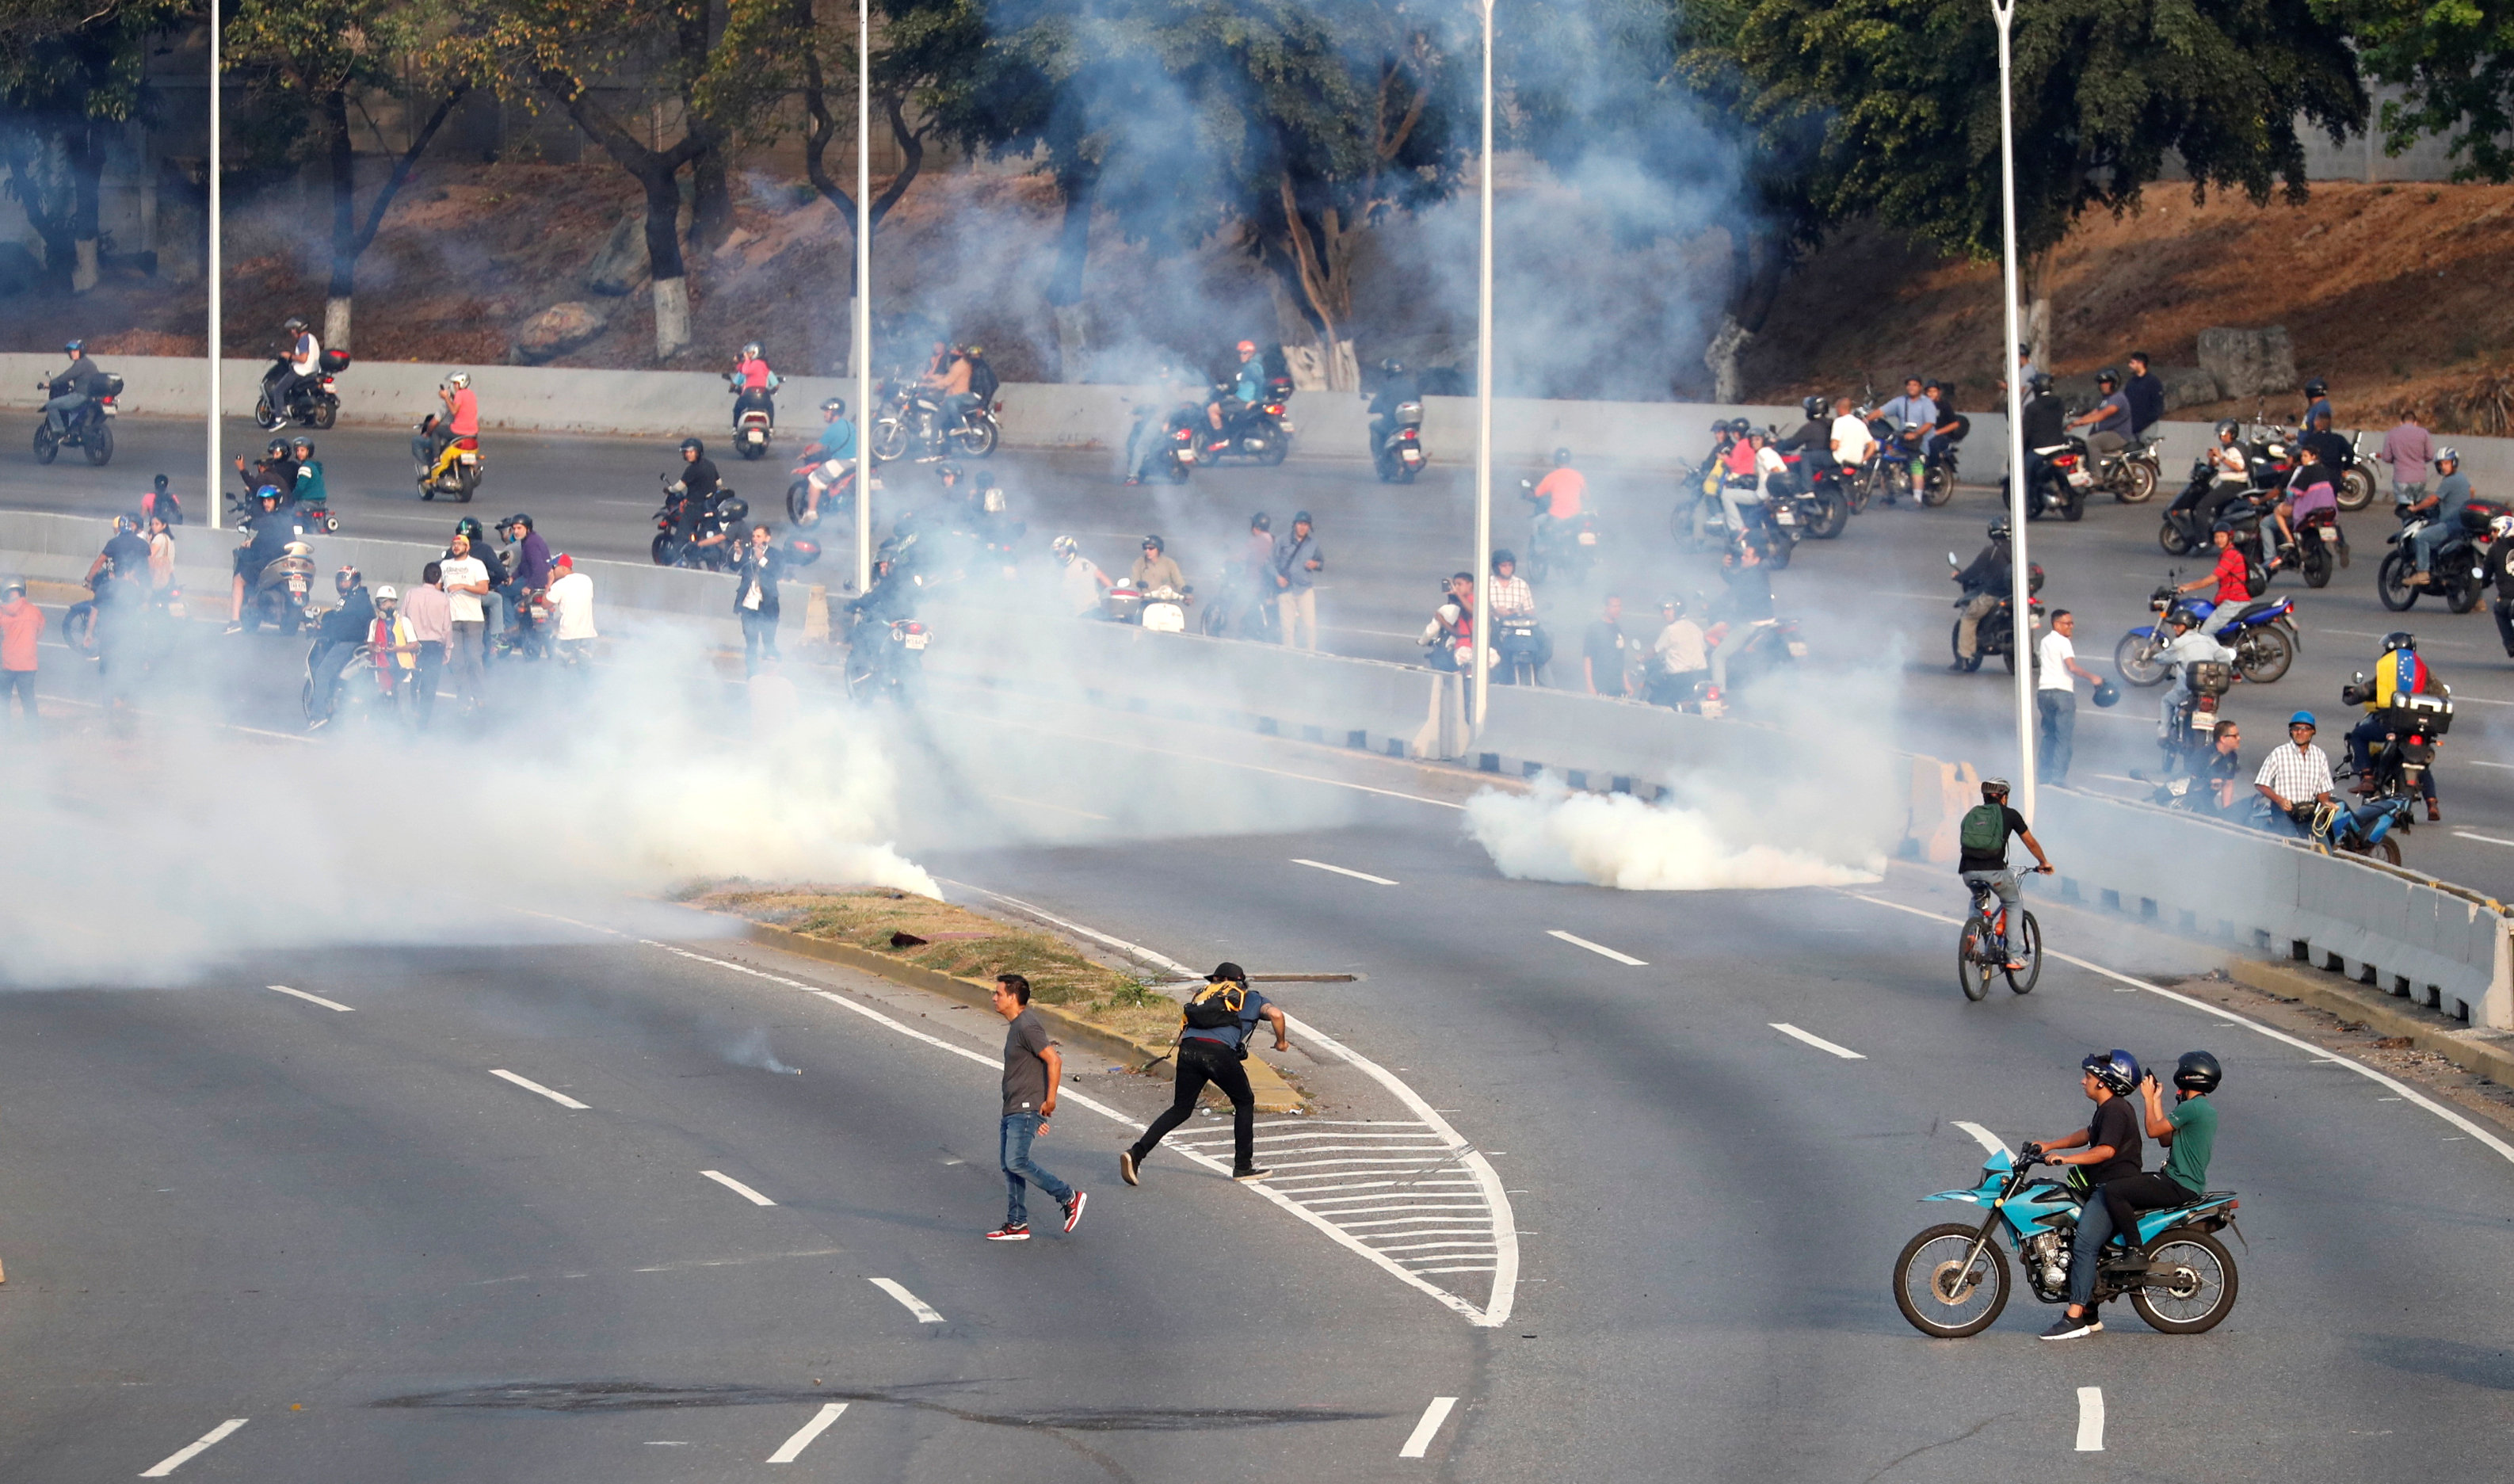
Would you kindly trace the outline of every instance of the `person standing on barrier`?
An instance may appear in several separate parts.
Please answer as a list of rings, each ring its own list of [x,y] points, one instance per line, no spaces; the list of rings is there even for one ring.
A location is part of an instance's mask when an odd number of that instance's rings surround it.
[[[1277,539],[1272,565],[1280,621],[1281,641],[1285,646],[1317,651],[1318,643],[1315,581],[1323,564],[1322,553],[1315,534],[1311,514],[1305,510],[1295,514],[1291,531]]]
[[[1246,974],[1237,964],[1225,961],[1208,976],[1206,985],[1185,1003],[1179,1036],[1173,1102],[1118,1158],[1121,1176],[1129,1185],[1139,1184],[1140,1165],[1163,1138],[1194,1113],[1198,1097],[1208,1083],[1222,1091],[1234,1105],[1234,1180],[1246,1183],[1266,1179],[1272,1172],[1255,1164],[1253,1147],[1254,1099],[1244,1067],[1249,1037],[1261,1019],[1273,1026],[1277,1051],[1290,1050],[1283,1012],[1248,986]]]

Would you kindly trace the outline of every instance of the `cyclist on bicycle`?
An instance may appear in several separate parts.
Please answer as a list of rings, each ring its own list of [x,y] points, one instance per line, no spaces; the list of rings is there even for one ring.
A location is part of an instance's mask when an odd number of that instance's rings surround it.
[[[2003,909],[1995,926],[2001,953],[2007,955],[2005,969],[2019,973],[2029,966],[2013,957],[2007,934],[2007,923],[2020,906],[2021,893],[2015,873],[2007,865],[2007,840],[2011,835],[2020,839],[2038,862],[2037,871],[2048,874],[2053,869],[2024,818],[2006,804],[2011,787],[2006,780],[1984,780],[1979,786],[1984,803],[1965,814],[1959,827],[1960,876],[1970,890],[1995,892]]]

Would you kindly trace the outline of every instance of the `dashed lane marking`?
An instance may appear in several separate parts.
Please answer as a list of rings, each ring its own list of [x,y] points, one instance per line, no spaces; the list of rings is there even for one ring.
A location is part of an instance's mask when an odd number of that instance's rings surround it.
[[[883,1277],[869,1277],[868,1281],[887,1294],[911,1311],[920,1323],[939,1324],[946,1322],[943,1315],[895,1280]]]
[[[788,1464],[795,1461],[809,1444],[848,1410],[845,1402],[825,1404],[812,1419],[788,1438],[766,1462],[772,1464]]]
[[[1646,967],[1646,962],[1619,951],[1561,930],[1547,930],[1549,936],[1628,966]]]
[[[1955,1119],[1954,1126],[1969,1135],[1988,1152],[1994,1154],[2005,1152],[2005,1145],[1998,1136],[1979,1123]]]
[[[2079,1419],[2075,1451],[2086,1452],[2104,1451],[2103,1437],[2105,1423],[2105,1406],[2101,1388],[2093,1386],[2078,1387]]]
[[[2514,847],[2514,840],[2505,839],[2463,830],[2455,830],[2452,832],[2454,837],[2499,846]]]
[[[490,1074],[575,1110],[588,1110],[589,1105],[570,1097],[505,1069],[490,1069]]]
[[[1459,1398],[1439,1395],[1431,1400],[1420,1420],[1400,1450],[1399,1459],[1419,1459],[1427,1456],[1429,1445],[1450,1414]]]
[[[1400,883],[1388,878],[1320,862],[1302,858],[1291,858],[1293,863],[1384,886],[1397,886]]]
[[[351,1013],[354,1008],[312,994],[284,985],[273,984],[264,986],[273,991],[288,995],[339,1012]]]
[[[142,1478],[159,1478],[171,1475],[182,1464],[220,1442],[246,1424],[250,1419],[239,1418],[226,1420],[200,1438],[142,1473]]]
[[[774,1207],[776,1203],[745,1183],[716,1170],[701,1170],[701,1174],[739,1194],[758,1207]]]
[[[1846,1060],[1866,1060],[1863,1055],[1823,1039],[1787,1023],[1768,1023],[1771,1027],[1789,1036],[1839,1058]]]

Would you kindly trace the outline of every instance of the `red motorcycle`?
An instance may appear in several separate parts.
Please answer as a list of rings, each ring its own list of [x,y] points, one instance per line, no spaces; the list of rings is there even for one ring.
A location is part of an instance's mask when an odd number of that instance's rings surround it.
[[[833,505],[851,510],[854,502],[856,472],[852,461],[836,482],[824,491],[818,505],[812,501],[809,477],[826,461],[813,459],[799,464],[790,471],[795,476],[787,493],[786,505],[791,522],[798,527],[810,527],[818,524],[822,506]]]

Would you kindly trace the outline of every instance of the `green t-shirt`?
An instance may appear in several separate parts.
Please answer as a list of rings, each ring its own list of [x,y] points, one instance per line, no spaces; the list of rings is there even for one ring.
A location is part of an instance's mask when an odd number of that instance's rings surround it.
[[[2218,1116],[2209,1099],[2195,1096],[2178,1103],[2168,1116],[2174,1133],[2163,1174],[2193,1193],[2204,1192]]]

